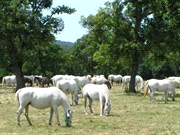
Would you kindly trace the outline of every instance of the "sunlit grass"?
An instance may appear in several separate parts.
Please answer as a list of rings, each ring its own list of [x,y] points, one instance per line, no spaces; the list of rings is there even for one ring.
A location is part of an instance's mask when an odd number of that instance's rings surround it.
[[[84,110],[83,104],[83,100],[81,97],[78,106],[72,106],[73,114],[73,127],[69,128],[65,126],[63,109],[60,105],[59,109],[60,119],[62,126],[60,129],[56,124],[56,119],[54,116],[52,126],[48,126],[49,114],[50,109],[40,110],[30,107],[29,114],[30,118],[32,122],[33,126],[29,126],[26,120],[24,115],[21,115],[21,127],[17,126],[16,116],[17,106],[15,95],[10,87],[8,90],[0,88],[0,133],[9,134],[74,134],[72,135],[81,134],[102,134],[100,135],[109,134],[131,134],[135,135],[144,134],[148,135],[149,134],[180,134],[180,127],[179,129],[180,122],[180,103],[179,88],[177,91],[177,97],[175,102],[171,101],[171,98],[169,98],[168,104],[164,104],[162,100],[162,93],[156,95],[156,101],[153,103],[149,100],[148,95],[143,101],[142,97],[144,96],[140,93],[134,94],[126,94],[123,89],[119,85],[115,85],[111,91],[111,98],[112,110],[110,116],[107,117],[103,116],[104,117],[99,116],[99,102],[93,102],[93,107],[94,115],[85,115]]]

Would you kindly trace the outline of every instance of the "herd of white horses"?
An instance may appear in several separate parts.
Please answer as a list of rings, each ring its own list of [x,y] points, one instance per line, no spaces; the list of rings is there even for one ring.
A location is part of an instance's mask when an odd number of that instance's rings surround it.
[[[20,116],[24,109],[24,113],[29,125],[32,125],[29,118],[28,113],[28,106],[30,105],[36,108],[40,109],[44,109],[50,107],[51,109],[50,113],[49,126],[51,124],[53,113],[55,113],[57,120],[57,125],[61,126],[59,119],[58,106],[62,105],[64,109],[65,121],[67,127],[70,127],[72,122],[71,118],[72,116],[71,112],[72,112],[70,105],[77,105],[78,103],[79,97],[83,97],[84,103],[85,114],[88,114],[86,109],[87,103],[87,98],[89,102],[89,107],[91,114],[93,114],[92,105],[93,100],[98,100],[100,104],[100,116],[106,115],[105,116],[109,115],[111,110],[110,95],[110,91],[114,84],[115,83],[119,83],[125,91],[128,90],[131,78],[131,76],[111,75],[106,79],[104,75],[96,75],[92,77],[90,75],[84,76],[62,75],[54,75],[51,79],[53,86],[44,88],[38,87],[27,87],[17,90],[16,95],[19,105],[17,113],[17,121],[20,126]],[[173,102],[175,100],[176,94],[175,88],[180,87],[180,77],[169,77],[165,79],[160,80],[156,79],[152,79],[144,81],[142,77],[136,74],[135,81],[136,91],[140,86],[140,91],[144,91],[144,97],[149,94],[150,100],[152,101],[156,100],[154,96],[156,91],[163,92],[164,102],[167,103],[168,99],[168,94],[171,94]],[[7,76],[3,77],[2,82],[2,87],[6,89],[6,85],[11,85],[16,86],[16,75],[11,76]],[[30,79],[34,82],[34,78],[38,76],[30,75],[32,76],[23,76]],[[67,93],[71,93],[71,104],[66,94]],[[42,77],[41,75],[37,77]]]

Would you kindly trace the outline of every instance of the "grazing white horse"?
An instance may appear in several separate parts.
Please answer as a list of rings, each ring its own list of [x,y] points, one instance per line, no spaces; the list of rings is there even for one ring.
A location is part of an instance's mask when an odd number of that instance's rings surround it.
[[[10,75],[12,76],[7,76],[3,77],[2,82],[2,87],[6,88],[7,85],[11,85],[12,83],[13,87],[14,88],[16,84],[16,76],[14,75]]]
[[[125,75],[122,79],[122,85],[125,89],[126,92],[128,90],[131,77],[131,76],[126,75],[126,77]]]
[[[87,84],[90,83],[89,79],[85,76],[77,76],[73,78],[76,82],[80,90],[82,88]]]
[[[141,77],[142,76],[136,75],[135,80],[135,85],[137,88],[138,91],[138,86],[139,84],[141,89],[143,92],[144,86],[143,78]]]
[[[52,118],[54,111],[57,119],[57,123],[60,127],[61,125],[59,119],[58,106],[63,105],[65,117],[66,126],[70,127],[71,125],[71,112],[70,105],[66,96],[61,90],[56,87],[43,88],[39,88],[27,87],[25,88],[20,89],[16,92],[16,96],[19,104],[19,108],[17,112],[17,120],[19,127],[20,125],[20,116],[24,109],[25,109],[25,115],[29,125],[32,125],[29,118],[28,113],[28,109],[29,105],[38,109],[45,109],[49,107],[51,108],[50,115],[49,124],[50,126],[52,122]]]
[[[142,77],[138,75],[136,75],[135,80],[135,84],[137,91],[138,89],[138,85],[142,86],[141,87],[141,91],[142,90],[144,89],[144,85]],[[127,91],[128,90],[131,78],[131,76],[125,76],[122,78],[122,83],[124,88],[125,86],[125,91]]]
[[[112,83],[110,84],[113,85],[113,82],[118,83],[120,83],[121,85],[122,79],[123,77],[120,75],[112,75],[112,74],[108,76],[108,80]]]
[[[64,79],[68,80],[72,78],[74,76],[66,75],[56,75],[52,77],[51,80],[53,84],[53,86],[56,86],[56,83],[60,80]]]
[[[83,91],[84,103],[85,113],[87,114],[86,106],[87,102],[87,97],[89,100],[89,105],[90,111],[93,115],[92,106],[92,101],[95,100],[99,100],[100,102],[100,116],[105,115],[103,114],[107,115],[109,114],[111,109],[110,98],[110,92],[106,84],[100,84],[102,85],[94,84],[87,84],[83,87]]]
[[[60,80],[56,83],[56,87],[60,89],[64,92],[67,93],[71,93],[72,100],[72,104],[71,102],[72,106],[74,102],[77,106],[78,102],[78,87],[75,81],[71,79],[72,80],[66,80],[62,79],[64,80]]]
[[[175,87],[179,86],[180,82],[174,80],[162,79],[164,80],[151,79],[147,81],[146,80],[145,87],[146,87],[144,93],[144,98],[148,93],[148,89],[150,93],[150,100],[154,101],[155,97],[154,99],[154,95],[156,91],[160,92],[164,92],[164,99],[165,103],[167,103],[168,93],[170,93],[171,91],[172,96],[172,100],[175,101],[176,94],[175,89]]]

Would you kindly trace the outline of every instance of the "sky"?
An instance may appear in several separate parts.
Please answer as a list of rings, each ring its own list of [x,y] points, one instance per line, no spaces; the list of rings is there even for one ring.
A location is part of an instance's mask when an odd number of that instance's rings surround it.
[[[80,23],[79,24],[81,16],[89,17],[87,16],[91,15],[89,14],[96,15],[100,7],[105,7],[104,3],[108,1],[111,2],[115,0],[53,0],[53,4],[52,7],[61,6],[63,5],[71,7],[76,9],[76,12],[72,14],[63,14],[57,15],[57,17],[61,17],[63,19],[65,27],[64,27],[63,31],[59,34],[55,35],[56,39],[57,40],[73,42],[76,42],[76,40],[81,38],[84,35],[88,33],[88,30],[82,27]],[[44,11],[45,14],[49,12],[48,11]]]

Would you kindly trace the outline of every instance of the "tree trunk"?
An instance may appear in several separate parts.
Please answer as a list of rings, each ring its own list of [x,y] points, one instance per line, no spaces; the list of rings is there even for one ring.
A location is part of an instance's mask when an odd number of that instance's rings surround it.
[[[13,70],[16,76],[17,85],[15,91],[15,92],[19,89],[25,87],[24,78],[24,76],[22,70],[22,64],[17,61],[19,60],[16,60],[16,63],[14,65]]]
[[[136,1],[132,1],[134,2],[136,6],[135,5],[136,10],[135,8],[136,12],[135,18],[136,22],[135,20],[135,25],[134,34],[135,32],[134,39],[135,43],[139,43],[140,39],[139,32],[142,19],[142,6],[141,2]],[[140,55],[138,50],[135,50],[133,55],[132,56],[132,64],[131,77],[129,89],[129,92],[134,92],[132,93],[136,92],[135,87],[135,77],[138,69],[139,63],[139,59]]]
[[[131,80],[130,81],[129,92],[135,93],[136,92],[135,87],[135,78],[137,73],[138,67],[138,63],[139,65],[138,61],[139,57],[138,55],[133,57],[132,65],[131,69],[132,67],[131,72]]]
[[[17,48],[16,48],[12,39],[12,37],[10,33],[9,36],[7,39],[7,45],[9,49],[10,55],[10,56],[12,60],[13,71],[16,77],[16,83],[17,81],[16,89],[13,91],[15,92],[19,89],[25,87],[24,79],[22,70],[22,66],[23,64],[19,58],[18,60],[19,56],[18,58]]]

